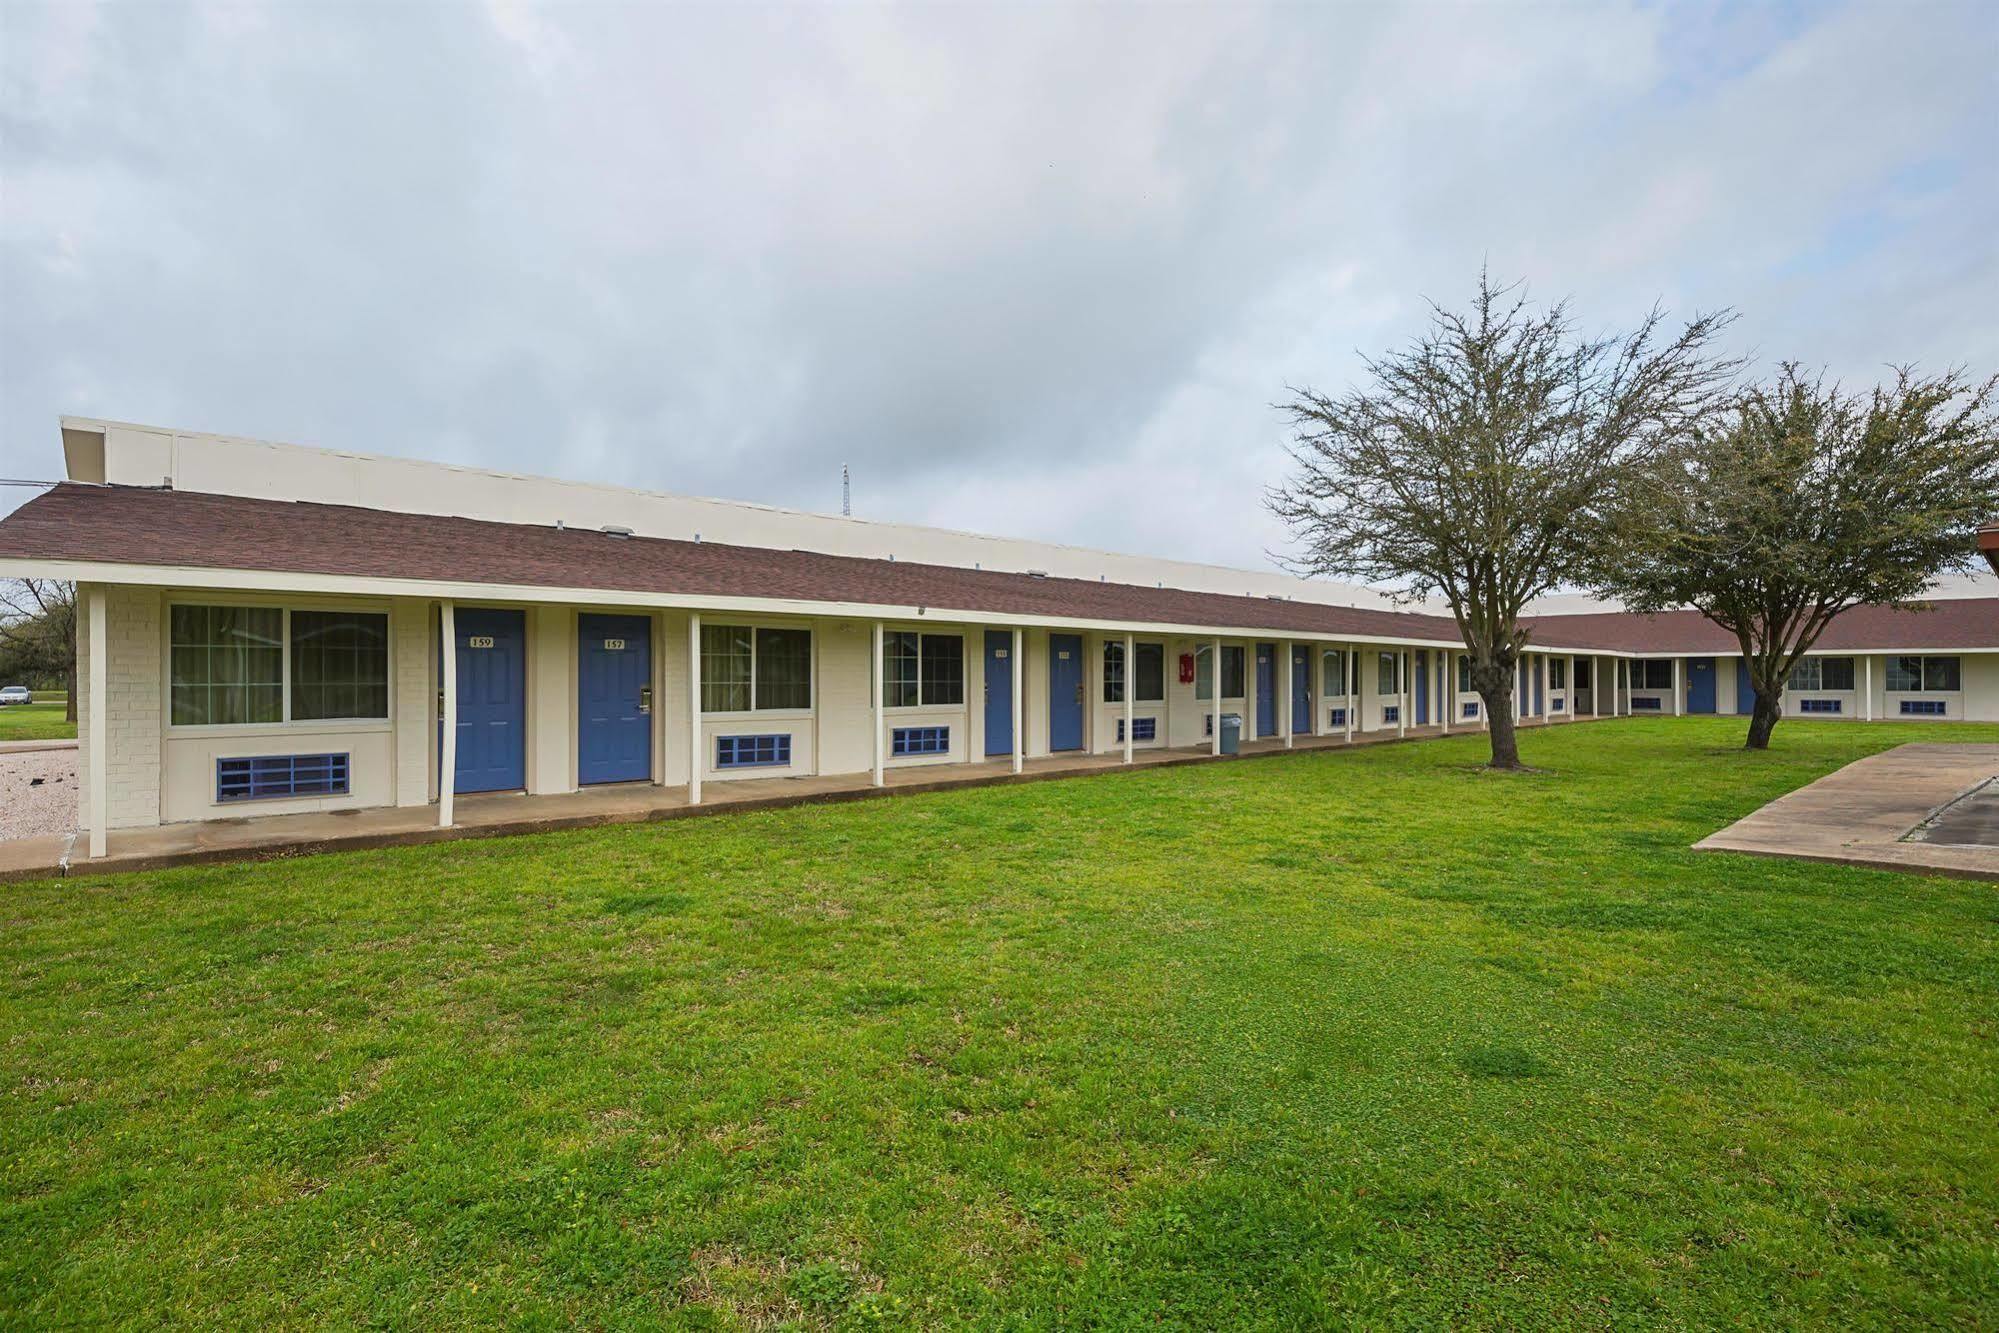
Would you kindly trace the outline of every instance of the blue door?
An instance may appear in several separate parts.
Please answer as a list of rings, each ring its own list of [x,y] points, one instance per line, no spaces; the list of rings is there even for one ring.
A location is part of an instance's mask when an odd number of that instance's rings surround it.
[[[579,649],[578,780],[584,784],[650,780],[652,775],[651,706],[650,619],[644,616],[584,614],[578,616]]]
[[[1425,725],[1429,723],[1428,664],[1428,651],[1418,651],[1414,656],[1415,721],[1417,725]]]
[[[1052,752],[1081,749],[1083,742],[1083,664],[1082,639],[1079,635],[1051,634],[1049,640],[1049,745]]]
[[[1312,729],[1311,653],[1309,649],[1294,646],[1292,654],[1291,683],[1292,730],[1294,734],[1310,734]]]
[[[1257,715],[1257,734],[1262,737],[1274,736],[1277,732],[1276,670],[1275,666],[1276,646],[1268,642],[1256,645]]]
[[[1736,662],[1736,714],[1747,716],[1753,714],[1756,693],[1753,687],[1745,658],[1737,657]]]
[[[1013,744],[1011,631],[987,630],[985,636],[984,707],[985,751],[987,755],[1011,755]]]
[[[455,615],[457,706],[455,792],[514,791],[524,787],[525,647],[523,611],[459,607]]]
[[[1695,714],[1714,714],[1717,709],[1716,663],[1714,657],[1688,659],[1688,712]]]

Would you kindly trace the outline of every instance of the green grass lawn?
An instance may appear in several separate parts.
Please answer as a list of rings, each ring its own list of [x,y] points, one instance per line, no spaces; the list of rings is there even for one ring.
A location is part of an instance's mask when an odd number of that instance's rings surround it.
[[[62,701],[46,702],[38,700],[29,704],[0,707],[0,741],[63,739],[75,739],[77,724],[65,720],[66,704]]]
[[[1525,733],[1530,777],[1480,772],[1482,737],[694,821],[0,888],[0,1325],[183,1324],[1000,1325],[1985,1325],[1999,1324],[1999,887],[1686,850],[1689,842],[1850,759],[1909,739],[1999,739],[1999,728],[1783,723],[1768,754],[1741,752],[1739,719],[1655,719]]]

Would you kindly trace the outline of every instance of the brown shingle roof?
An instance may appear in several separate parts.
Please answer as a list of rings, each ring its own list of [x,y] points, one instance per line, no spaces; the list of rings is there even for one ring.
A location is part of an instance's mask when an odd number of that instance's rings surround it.
[[[616,539],[595,531],[213,494],[64,483],[0,520],[0,557],[648,593],[866,604],[1061,619],[1457,642],[1456,626],[1448,617],[844,556],[643,537]],[[1820,644],[1826,648],[1999,648],[1999,599],[1940,601],[1932,612],[1863,607],[1839,617]],[[1618,613],[1547,616],[1534,621],[1538,645],[1638,652],[1734,652],[1734,639],[1692,611],[1646,616]]]

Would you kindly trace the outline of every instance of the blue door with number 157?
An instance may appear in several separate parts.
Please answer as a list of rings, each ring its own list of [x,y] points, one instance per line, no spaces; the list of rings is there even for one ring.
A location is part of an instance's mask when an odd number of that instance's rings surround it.
[[[582,784],[645,781],[652,777],[650,618],[642,615],[585,614],[578,615],[579,653],[578,698],[578,781]]]
[[[1049,634],[1049,749],[1056,752],[1080,749],[1083,743],[1083,664],[1082,639],[1079,635]]]

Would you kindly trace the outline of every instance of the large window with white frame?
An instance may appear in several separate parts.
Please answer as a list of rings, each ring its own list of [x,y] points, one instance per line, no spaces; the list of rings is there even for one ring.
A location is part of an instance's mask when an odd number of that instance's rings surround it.
[[[1344,698],[1348,695],[1347,664],[1347,653],[1341,649],[1324,649],[1321,656],[1322,695],[1329,698]]]
[[[1133,701],[1137,703],[1164,702],[1164,643],[1138,641],[1134,646],[1134,686]],[[1107,703],[1124,703],[1125,671],[1123,641],[1109,641],[1104,644],[1103,701]]]
[[[220,726],[332,721],[386,721],[389,716],[388,618],[385,612],[232,605],[173,604],[169,610],[168,677],[168,719],[171,726]]]
[[[1897,656],[1886,659],[1886,689],[1890,692],[1958,692],[1961,688],[1960,658],[1954,656]]]
[[[1673,659],[1638,659],[1630,662],[1630,689],[1671,690],[1674,684]]]
[[[1392,697],[1400,695],[1399,653],[1382,652],[1378,654],[1377,677],[1377,693],[1384,697]]]
[[[807,710],[812,704],[812,650],[810,629],[737,625],[701,625],[701,694],[704,713]]]
[[[1559,657],[1549,657],[1547,661],[1548,677],[1548,689],[1553,690],[1562,690],[1567,688],[1567,659]]]
[[[961,706],[964,702],[964,639],[962,634],[925,634],[914,631],[889,631],[883,635],[883,706],[892,708]]]
[[[1804,692],[1831,691],[1852,691],[1855,686],[1854,658],[1848,657],[1809,656],[1801,659],[1794,665],[1789,685],[1792,690]]]

